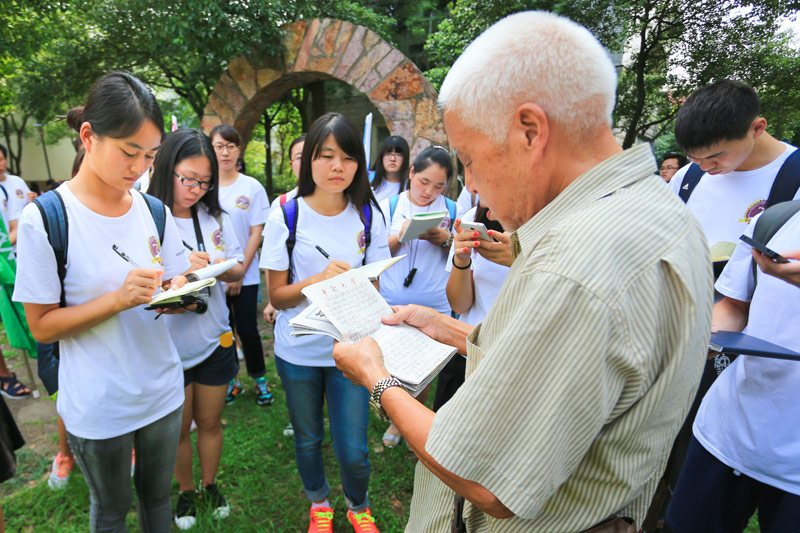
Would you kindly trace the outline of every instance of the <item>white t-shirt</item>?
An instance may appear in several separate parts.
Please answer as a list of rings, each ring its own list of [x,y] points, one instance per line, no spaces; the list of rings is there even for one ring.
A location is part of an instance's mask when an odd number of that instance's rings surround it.
[[[164,316],[171,336],[180,355],[183,368],[188,369],[200,364],[218,347],[220,335],[231,330],[229,323],[229,310],[226,304],[225,292],[221,283],[216,283],[210,290],[207,312],[198,315],[192,312]],[[205,250],[209,254],[212,264],[217,258],[243,260],[243,254],[228,214],[221,213],[222,229],[214,217],[210,216],[204,204],[199,203],[198,218]],[[195,250],[199,249],[192,219],[174,217],[181,238]]]
[[[739,356],[715,381],[703,400],[693,427],[694,435],[705,448],[722,462],[754,479],[800,496],[800,364],[796,362],[750,356]],[[800,331],[795,327],[800,311],[800,288],[758,271],[758,281],[755,293],[752,277],[750,246],[740,241],[716,285],[716,289],[726,296],[750,303],[747,325],[743,332],[796,351],[800,351]],[[800,213],[789,220],[766,245],[778,252],[800,248]],[[745,233],[751,237],[755,223],[751,224]]]
[[[492,262],[473,250],[471,256],[472,262],[470,268],[473,274],[474,303],[469,309],[458,318],[468,324],[475,326],[482,322],[497,297],[509,270],[509,267]],[[473,207],[460,218],[466,222],[474,222],[477,207]],[[452,272],[452,261],[455,249],[451,246],[449,255],[445,267],[447,272]]]
[[[86,439],[108,439],[136,430],[172,412],[184,402],[183,379],[179,356],[170,338],[165,320],[155,320],[155,311],[145,311],[143,305],[119,313],[87,331],[60,341],[59,389],[57,409],[70,433]],[[134,266],[121,258],[111,247],[116,245],[142,268],[163,268],[165,281],[189,269],[187,254],[168,209],[163,247],[159,247],[157,227],[141,194],[132,191],[132,208],[120,217],[107,217],[90,210],[73,195],[67,182],[57,188],[65,203],[68,222],[68,247],[64,285],[67,306],[80,305],[118,289]],[[15,301],[51,305],[60,301],[61,289],[54,252],[48,241],[41,215],[36,205],[28,205],[23,211],[19,227],[17,280],[13,297]]]
[[[6,190],[9,196],[9,202],[13,201],[17,203],[20,214],[22,210],[29,202],[28,194],[30,190],[26,182],[21,177],[9,174],[6,174],[6,179],[1,181],[0,183]]]
[[[384,200],[400,193],[401,182],[391,182],[384,179],[378,188],[373,190],[374,195],[376,199],[379,204]]]
[[[440,312],[449,314],[451,310],[446,294],[446,286],[449,276],[445,268],[449,250],[424,240],[416,239],[401,244],[395,255],[409,254],[408,256],[382,274],[380,286],[380,293],[390,305],[418,304],[430,307]],[[439,195],[430,205],[422,207],[414,205],[408,198],[408,190],[400,194],[390,225],[389,235],[398,234],[406,220],[419,213],[442,211],[448,211],[444,195]],[[418,269],[409,288],[402,285],[412,268]],[[381,203],[381,208],[388,218],[390,213],[389,198]],[[440,227],[451,229],[452,224],[448,213]]]
[[[796,148],[786,143],[786,151],[772,162],[758,169],[747,171],[735,171],[717,175],[703,174],[686,205],[699,221],[705,234],[710,247],[722,241],[737,243],[740,235],[744,233],[750,221],[763,210],[774,180],[784,161]],[[668,185],[678,194],[682,185],[683,179],[690,165],[686,165],[676,173]],[[795,198],[800,198],[800,190]]]
[[[222,207],[230,216],[238,240],[243,251],[245,249],[250,235],[250,227],[265,224],[269,213],[269,202],[263,186],[255,179],[240,173],[233,184],[226,186],[221,186],[219,192],[219,200]],[[259,259],[257,251],[246,272],[242,282],[243,286],[259,284],[260,280],[258,268]]]
[[[292,254],[292,282],[301,281],[325,270],[330,260],[326,258],[316,249],[317,244],[328,253],[331,259],[346,261],[354,268],[362,266],[365,250],[364,224],[352,202],[344,211],[334,216],[325,216],[318,213],[308,205],[303,197],[297,200],[298,213],[295,237],[296,241]],[[333,340],[329,337],[321,335],[294,337],[289,334],[290,329],[288,322],[308,306],[308,302],[305,298],[301,303],[278,314],[274,330],[275,355],[295,365],[312,366],[335,366],[332,356]],[[289,270],[289,259],[286,243],[289,233],[281,209],[273,210],[267,223],[260,268],[278,271]],[[370,229],[371,244],[366,249],[366,262],[370,263],[390,257],[384,218],[374,205]]]
[[[0,190],[0,215],[2,218],[7,232],[9,229],[9,222],[13,220],[18,220],[21,213],[20,203],[13,198],[11,192],[8,193],[10,197],[6,198]]]
[[[463,187],[456,201],[457,205],[457,218],[463,218],[464,214],[478,204],[479,199],[479,195],[476,194],[473,206],[472,195],[467,187]]]
[[[270,215],[275,209],[280,207],[280,200],[282,195],[280,195],[275,198],[270,205],[269,211]],[[285,194],[286,201],[296,197],[298,188],[296,187],[291,190],[283,194]],[[266,226],[262,234],[263,235],[266,230]]]

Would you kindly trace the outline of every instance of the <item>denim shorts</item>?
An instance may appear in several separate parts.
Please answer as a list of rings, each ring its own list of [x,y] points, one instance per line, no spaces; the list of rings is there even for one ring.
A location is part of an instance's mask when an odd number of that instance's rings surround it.
[[[238,374],[239,368],[239,364],[235,350],[234,345],[227,347],[218,346],[206,359],[194,367],[184,370],[184,388],[194,382],[202,385],[211,386],[225,385]]]

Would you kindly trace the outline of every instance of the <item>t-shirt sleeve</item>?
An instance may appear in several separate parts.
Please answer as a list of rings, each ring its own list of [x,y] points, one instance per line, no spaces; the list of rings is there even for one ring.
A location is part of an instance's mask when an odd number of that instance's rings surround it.
[[[366,251],[366,263],[371,263],[390,258],[391,255],[388,244],[388,238],[386,224],[384,218],[387,213],[381,214],[373,204],[372,215],[372,219],[370,231],[370,235],[371,241],[369,246]]]
[[[161,251],[165,269],[163,279],[167,280],[172,278],[189,270],[190,266],[187,250],[183,245],[181,236],[174,221],[171,211],[167,206],[166,211],[167,214],[165,224],[164,238]]]
[[[61,282],[58,276],[55,254],[49,242],[39,210],[34,204],[30,204],[23,210],[18,229],[17,252],[17,272],[13,297],[13,301],[41,304],[50,304],[59,303],[61,298]]]
[[[435,460],[450,472],[470,480],[477,480],[517,516],[527,519],[537,516],[551,497],[577,468],[604,425],[608,422],[625,385],[625,368],[632,364],[619,346],[620,330],[609,307],[590,291],[554,272],[533,273],[523,288],[530,294],[516,309],[493,309],[508,317],[494,337],[499,341],[484,347],[483,358],[449,402],[436,413],[425,447]],[[468,359],[480,353],[478,346],[468,345]],[[479,328],[472,335],[481,344]]]
[[[751,246],[743,241],[739,240],[732,255],[715,284],[715,289],[725,296],[738,300],[749,302],[752,297],[755,287],[753,276]],[[752,238],[755,225],[760,216],[760,214],[745,228],[745,235]]]
[[[267,270],[284,271],[288,270],[289,266],[289,258],[286,243],[289,233],[284,221],[282,211],[279,209],[272,212],[265,225],[264,238],[259,265],[259,268]]]
[[[244,261],[243,251],[237,237],[231,220],[227,213],[222,213],[221,217],[222,223],[223,242],[225,243],[225,257],[228,259],[235,259],[241,262]]]
[[[270,212],[270,206],[266,192],[262,186],[254,179],[254,181],[251,193],[251,203],[249,211],[249,223],[250,227],[264,224],[267,220]]]

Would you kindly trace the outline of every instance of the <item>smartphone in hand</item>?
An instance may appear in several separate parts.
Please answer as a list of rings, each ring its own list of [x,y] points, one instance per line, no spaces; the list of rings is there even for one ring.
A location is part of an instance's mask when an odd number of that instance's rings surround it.
[[[483,223],[477,222],[465,222],[461,221],[461,226],[463,230],[470,231],[479,232],[479,239],[488,241],[492,242],[493,240],[489,235],[487,231],[486,227]]]
[[[778,253],[774,251],[762,244],[745,235],[741,235],[739,239],[746,243],[772,260],[778,263],[789,263],[789,260]]]

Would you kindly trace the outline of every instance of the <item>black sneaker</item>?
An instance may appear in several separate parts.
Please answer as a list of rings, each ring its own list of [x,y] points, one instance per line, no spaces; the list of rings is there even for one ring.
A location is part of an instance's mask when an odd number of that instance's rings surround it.
[[[221,519],[228,518],[230,511],[230,506],[220,492],[216,484],[206,485],[203,491],[203,501],[213,510],[212,514],[214,518]]]
[[[180,530],[187,530],[195,525],[197,513],[197,493],[194,491],[185,491],[179,493],[178,499],[176,504],[175,523]]]

